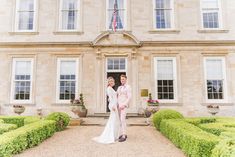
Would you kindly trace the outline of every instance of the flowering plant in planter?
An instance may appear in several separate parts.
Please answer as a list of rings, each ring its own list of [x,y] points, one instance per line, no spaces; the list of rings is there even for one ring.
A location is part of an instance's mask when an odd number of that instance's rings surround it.
[[[81,92],[79,99],[73,99],[70,101],[71,105],[71,108],[72,112],[80,117],[86,117],[87,113],[87,110],[84,104],[83,95]]]
[[[159,105],[159,101],[157,100],[153,100],[152,97],[151,93],[149,93],[149,99],[147,101],[148,105],[153,105],[158,106]]]
[[[22,105],[13,105],[14,108],[26,108]]]
[[[212,105],[207,105],[207,108],[218,108],[219,110],[219,106],[218,105],[214,105],[210,104]]]

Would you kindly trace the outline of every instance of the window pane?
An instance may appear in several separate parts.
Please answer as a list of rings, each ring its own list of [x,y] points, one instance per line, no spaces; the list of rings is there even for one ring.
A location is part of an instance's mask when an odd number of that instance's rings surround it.
[[[63,11],[62,14],[62,29],[68,30],[72,30],[77,28],[77,11],[73,11],[71,10],[69,11]]]
[[[218,13],[219,12],[209,12],[211,13],[206,12],[208,13],[203,13],[203,22],[204,28],[219,28]]]
[[[109,29],[112,29],[114,27],[113,24],[114,18],[116,18],[116,29],[123,29],[124,27],[123,22],[124,24],[124,14],[125,14],[124,10],[119,10],[118,9],[117,14],[115,17],[113,14],[114,10],[109,10],[108,15],[109,13],[109,19],[108,17],[109,23]]]
[[[155,3],[156,1],[156,6],[155,7],[160,9],[169,8],[167,9],[171,8],[171,0],[156,0]]]
[[[78,2],[77,4],[78,0],[63,0],[63,4],[62,7],[63,5],[63,10],[77,10],[78,6]]]
[[[165,99],[169,100],[174,99],[174,82],[173,64],[173,60],[171,59],[161,59],[157,60],[157,85],[158,93],[157,95],[159,96],[158,99]]]
[[[158,96],[161,96],[159,97],[157,98],[159,99],[174,99],[174,87],[169,84],[173,83],[173,80],[158,80],[157,83],[158,81],[157,87],[158,85]]]
[[[202,0],[202,8],[218,8],[218,0]]]
[[[172,15],[171,0],[157,0],[155,1],[156,3],[155,15],[156,21],[155,27],[160,29],[163,28],[171,28],[171,21]]]
[[[162,80],[173,80],[173,60],[158,60],[157,63],[157,79]]]
[[[120,9],[124,9],[124,0],[109,0],[109,9],[114,9],[114,7],[115,1],[117,4],[117,8]]]
[[[125,58],[109,58],[107,61],[108,70],[125,70],[126,66],[126,63]]]
[[[76,90],[75,92],[76,86],[76,61],[72,61],[66,60],[68,61],[61,61],[60,64],[60,71],[59,94],[59,99],[62,100],[69,100],[75,98],[75,96]]]
[[[208,99],[223,99],[223,81],[221,80],[207,80],[207,87]]]
[[[222,63],[222,60],[220,59],[207,59],[206,62],[207,78],[208,79],[223,79]]]
[[[78,1],[76,0],[63,0],[62,11],[62,29],[67,30],[72,30],[77,29],[77,25],[78,15],[77,17],[78,9]]]
[[[19,6],[17,14],[18,20],[18,28],[16,29],[21,30],[33,30],[34,20],[34,11],[35,13],[34,6],[34,0],[20,0],[19,2]]]
[[[33,11],[34,9],[34,0],[19,0],[19,10],[22,11]]]
[[[33,30],[34,13],[35,12],[20,12],[19,15],[19,22],[18,29],[21,30]]]
[[[60,75],[76,75],[76,61],[61,61],[60,66]]]

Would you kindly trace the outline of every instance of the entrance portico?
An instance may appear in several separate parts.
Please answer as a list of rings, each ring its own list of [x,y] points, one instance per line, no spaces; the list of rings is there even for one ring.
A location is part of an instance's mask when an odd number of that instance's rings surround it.
[[[115,34],[107,32],[97,37],[93,44],[96,50],[96,91],[97,95],[96,102],[96,108],[94,113],[104,113],[108,112],[107,105],[106,91],[107,83],[107,76],[111,76],[115,78],[116,83],[115,90],[120,83],[119,78],[120,74],[126,74],[128,78],[128,83],[132,89],[132,99],[127,112],[130,113],[137,113],[139,107],[138,98],[138,69],[136,57],[136,47],[140,47],[140,42],[135,39],[131,34],[127,33],[115,33]]]

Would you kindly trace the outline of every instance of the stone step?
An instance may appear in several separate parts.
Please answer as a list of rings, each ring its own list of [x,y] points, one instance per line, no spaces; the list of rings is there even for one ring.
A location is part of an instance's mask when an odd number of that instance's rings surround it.
[[[92,115],[88,115],[87,117],[97,118],[96,117],[98,118],[100,117],[104,117],[108,118],[110,114],[111,113],[95,113]],[[127,119],[130,118],[140,118],[144,116],[142,115],[140,115],[136,113],[127,113],[127,117],[126,115]]]
[[[80,124],[83,126],[105,126],[107,122],[108,118],[104,117],[85,117],[87,118],[82,118],[82,121],[84,121]],[[125,121],[127,121],[127,126],[148,126],[149,124],[147,123],[147,119],[145,118],[129,118]]]

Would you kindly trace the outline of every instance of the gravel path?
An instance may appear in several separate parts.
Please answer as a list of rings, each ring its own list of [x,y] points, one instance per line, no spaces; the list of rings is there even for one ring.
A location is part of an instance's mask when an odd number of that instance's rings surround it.
[[[103,126],[78,126],[74,127],[70,127],[64,131],[58,132],[52,137],[48,139],[42,143],[38,146],[27,150],[20,154],[14,157],[185,157],[185,155],[168,140],[151,126],[130,126],[127,128],[128,134],[128,138],[126,142],[120,143],[118,142],[114,144],[107,145],[99,144],[91,140],[94,137],[100,134],[103,130]]]

